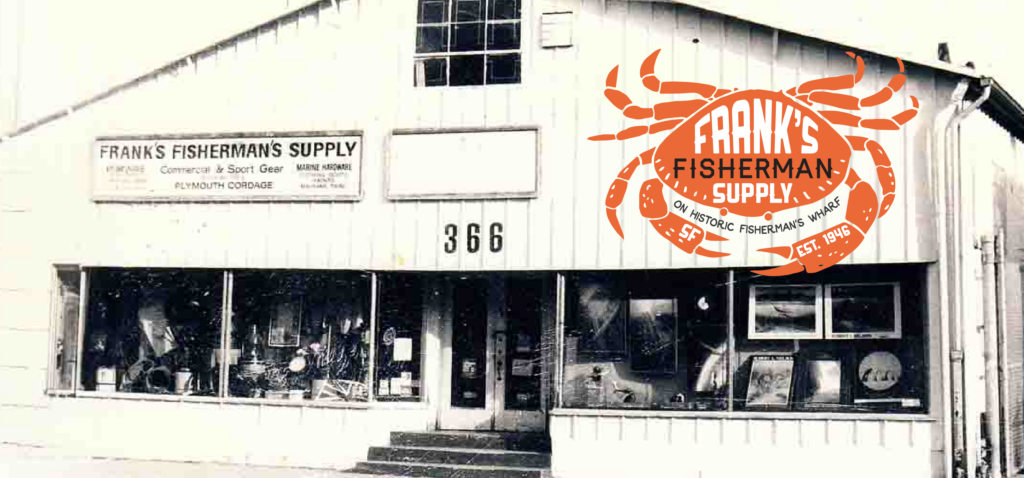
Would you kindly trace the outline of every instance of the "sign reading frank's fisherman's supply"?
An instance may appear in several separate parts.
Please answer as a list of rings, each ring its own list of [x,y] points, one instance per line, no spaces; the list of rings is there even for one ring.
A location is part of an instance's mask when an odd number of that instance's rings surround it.
[[[248,134],[193,136],[98,138],[93,145],[93,199],[97,201],[310,201],[357,200],[361,195],[361,133]]]

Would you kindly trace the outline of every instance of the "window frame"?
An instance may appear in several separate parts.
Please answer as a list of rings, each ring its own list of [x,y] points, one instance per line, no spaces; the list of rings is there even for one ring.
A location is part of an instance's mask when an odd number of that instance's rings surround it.
[[[46,394],[51,395],[67,395],[77,393],[80,382],[81,350],[84,344],[84,338],[82,332],[88,299],[87,289],[88,285],[86,271],[78,264],[54,264],[51,269],[49,304],[49,329],[47,349],[48,353],[47,364]],[[79,274],[79,307],[77,316],[73,320],[77,321],[75,342],[76,350],[73,362],[74,368],[72,373],[73,379],[70,387],[60,387],[60,378],[57,374],[56,359],[58,350],[57,340],[63,338],[64,328],[57,325],[63,325],[68,318],[59,316],[63,313],[63,302],[59,301],[62,284],[60,280],[60,272],[70,272]]]
[[[520,16],[516,19],[488,19],[488,10],[493,0],[482,0],[481,20],[470,22],[455,22],[454,10],[459,0],[444,0],[447,5],[443,22],[420,23],[419,7],[423,0],[417,0],[414,8],[416,9],[412,50],[413,54],[413,87],[417,89],[425,88],[475,88],[524,85],[524,55],[529,33],[524,19],[528,17],[529,2],[520,1]],[[451,59],[460,56],[483,56],[482,75],[483,83],[468,85],[451,85]],[[489,56],[510,55],[519,54],[519,82],[487,83],[488,61]],[[483,50],[452,51],[452,27],[459,24],[470,24],[477,23],[483,25]],[[489,49],[487,43],[487,34],[489,25],[519,24],[519,47],[514,49]],[[437,52],[418,52],[420,28],[445,28],[445,50]],[[426,84],[425,61],[434,59],[445,59],[445,85],[430,86]]]
[[[80,273],[80,291],[78,321],[78,332],[73,386],[69,389],[53,387],[53,375],[56,371],[54,355],[56,348],[56,339],[64,332],[55,328],[57,311],[54,307],[57,296],[55,289],[51,289],[50,300],[49,334],[46,396],[61,397],[176,402],[185,402],[316,408],[362,409],[374,408],[395,409],[427,409],[430,405],[427,394],[422,394],[419,401],[389,402],[376,401],[372,388],[368,386],[367,401],[327,401],[307,400],[297,401],[261,398],[234,397],[229,394],[229,381],[222,379],[218,385],[216,396],[171,395],[129,392],[108,392],[83,390],[79,386],[81,382],[83,351],[85,340],[84,328],[86,324],[89,307],[91,274],[97,269],[108,269],[108,267],[54,264],[51,268],[51,284],[57,285],[57,271],[74,270]],[[235,273],[244,269],[221,269],[222,323],[219,333],[221,350],[229,350],[232,315],[231,311]],[[375,338],[377,321],[377,308],[378,273],[369,271],[369,320],[368,333]],[[375,340],[371,340],[368,349],[368,366],[367,379],[373,381],[376,370]],[[288,271],[296,273],[356,273],[364,271],[348,270],[325,271],[303,269]],[[220,377],[228,377],[229,360],[221,360],[217,369]],[[182,267],[178,268],[159,268],[170,271],[209,270],[211,269]],[[144,267],[109,267],[124,271],[148,269]]]
[[[679,410],[668,408],[591,408],[565,404],[566,325],[573,321],[567,314],[575,313],[573,304],[580,299],[565,285],[560,285],[559,296],[558,339],[554,394],[557,399],[550,414],[565,416],[604,416],[738,418],[761,417],[775,419],[875,419],[919,421],[932,421],[941,407],[937,407],[932,388],[939,379],[932,359],[938,346],[932,339],[935,323],[927,314],[927,302],[904,301],[903,293],[926,297],[929,286],[922,268],[904,264],[882,264],[874,266],[898,268],[899,279],[882,279],[843,280],[841,276],[822,276],[817,282],[802,282],[746,285],[748,297],[739,298],[743,290],[736,279],[738,273],[747,273],[749,269],[729,268],[726,293],[727,339],[726,359],[729,376],[727,407],[723,410]],[[753,287],[776,286],[817,286],[816,311],[818,334],[811,338],[778,340],[774,342],[815,342],[809,354],[803,351],[804,346],[794,345],[796,352],[785,354],[794,360],[794,373],[803,373],[807,361],[826,359],[840,361],[845,377],[847,365],[856,359],[858,342],[889,341],[884,350],[904,348],[910,356],[916,355],[920,360],[914,364],[924,372],[924,379],[916,384],[902,385],[916,390],[917,395],[907,401],[918,403],[895,409],[888,407],[864,407],[854,403],[856,383],[848,383],[844,377],[841,387],[843,403],[836,406],[811,407],[803,406],[796,401],[806,392],[800,383],[793,383],[788,406],[777,410],[748,409],[736,400],[737,384],[743,364],[739,362],[741,347],[737,347],[738,335],[746,342],[773,340],[746,336],[741,319],[752,317],[752,309],[737,315],[737,301],[753,303]],[[900,333],[898,338],[886,336],[863,337],[859,340],[825,336],[825,290],[830,287],[850,285],[892,286]],[[578,270],[565,272],[565,284],[576,282],[581,274],[629,274],[633,270]],[[921,315],[922,329],[917,336],[907,336],[903,321],[908,319],[908,313],[912,316]],[[817,346],[831,343],[843,346],[837,351],[823,353]],[[680,274],[707,272],[713,269],[671,270]],[[865,269],[860,269],[859,273],[871,274]],[[777,354],[770,351],[759,355]],[[795,374],[790,380],[798,380]],[[892,352],[902,357],[903,353]]]

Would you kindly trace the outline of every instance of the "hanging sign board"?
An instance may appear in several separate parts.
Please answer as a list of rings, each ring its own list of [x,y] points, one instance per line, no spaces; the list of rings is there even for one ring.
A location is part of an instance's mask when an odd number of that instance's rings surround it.
[[[180,201],[330,201],[359,200],[361,195],[362,132],[333,132],[329,133],[277,133],[182,136],[151,136],[98,138],[93,144],[93,200],[113,202]]]

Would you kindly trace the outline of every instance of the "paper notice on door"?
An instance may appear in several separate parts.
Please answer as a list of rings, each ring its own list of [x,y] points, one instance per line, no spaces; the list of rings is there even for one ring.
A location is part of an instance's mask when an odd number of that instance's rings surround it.
[[[398,395],[408,396],[412,395],[412,384],[413,386],[412,373],[410,372],[402,372],[400,377],[398,379]]]
[[[512,376],[527,377],[532,376],[533,372],[534,365],[532,361],[527,359],[514,359],[512,366]]]
[[[412,361],[412,338],[395,338],[393,346],[393,361],[397,362],[406,361]]]

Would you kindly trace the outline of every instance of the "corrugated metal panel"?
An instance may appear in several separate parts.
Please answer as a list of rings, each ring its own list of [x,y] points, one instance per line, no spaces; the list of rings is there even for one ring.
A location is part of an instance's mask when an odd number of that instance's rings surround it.
[[[1022,279],[1022,265],[1024,261],[1024,146],[984,115],[974,115],[964,122],[961,130],[963,173],[970,188],[965,195],[965,218],[971,225],[964,233],[968,238],[984,234],[1003,233],[1005,253],[1003,266],[1005,286],[1005,322],[1000,329],[1003,347],[1000,352],[1002,403],[1000,417],[1003,427],[1003,444],[1008,472],[1019,471],[1024,467],[1024,283]],[[980,351],[968,355],[967,360],[980,364],[983,357]]]
[[[574,48],[539,49],[530,24],[523,29],[523,85],[416,90],[412,85],[415,10],[377,1],[343,2],[238,40],[175,74],[167,74],[18,139],[36,145],[61,141],[47,178],[32,187],[38,194],[62,199],[63,208],[52,208],[39,222],[78,221],[81,236],[55,245],[50,254],[96,265],[357,268],[417,270],[456,269],[464,270],[706,267],[781,264],[781,259],[754,251],[755,247],[786,245],[839,222],[840,212],[793,232],[771,238],[733,235],[732,241],[708,245],[734,253],[720,260],[684,254],[660,238],[637,212],[637,195],[628,194],[621,213],[626,239],[620,239],[604,218],[603,198],[616,173],[637,154],[663,141],[666,133],[619,142],[589,142],[587,135],[618,131],[638,123],[626,118],[602,97],[604,77],[615,64],[620,64],[620,87],[639,103],[652,104],[684,97],[649,93],[638,81],[639,64],[653,49],[663,49],[656,71],[662,79],[706,82],[725,87],[783,89],[817,77],[853,72],[854,64],[841,48],[782,34],[775,45],[775,31],[681,5],[611,2],[584,0],[556,5],[575,12]],[[212,204],[98,205],[87,202],[88,141],[102,134],[358,129],[364,131],[363,167],[365,198],[357,203],[313,204]],[[541,193],[537,199],[388,202],[383,197],[384,157],[391,128],[538,125],[542,136]],[[931,114],[953,86],[950,79],[918,66],[909,70],[910,82],[889,104],[869,110],[868,115],[888,116],[909,106],[909,93],[921,97],[923,112],[900,132],[860,132],[883,142],[900,176],[897,201],[849,261],[857,263],[925,261],[935,258],[932,205],[928,183]],[[443,253],[445,225],[457,224],[463,237],[468,223],[481,223],[484,233],[491,222],[503,223],[504,247],[500,253]],[[867,57],[869,71],[854,92],[862,96],[878,90],[896,70],[894,59]],[[853,165],[878,188],[869,155],[857,154]],[[524,2],[524,19],[538,18],[533,1]],[[631,181],[637,185],[652,173],[643,170]],[[821,205],[799,207],[803,217]]]

